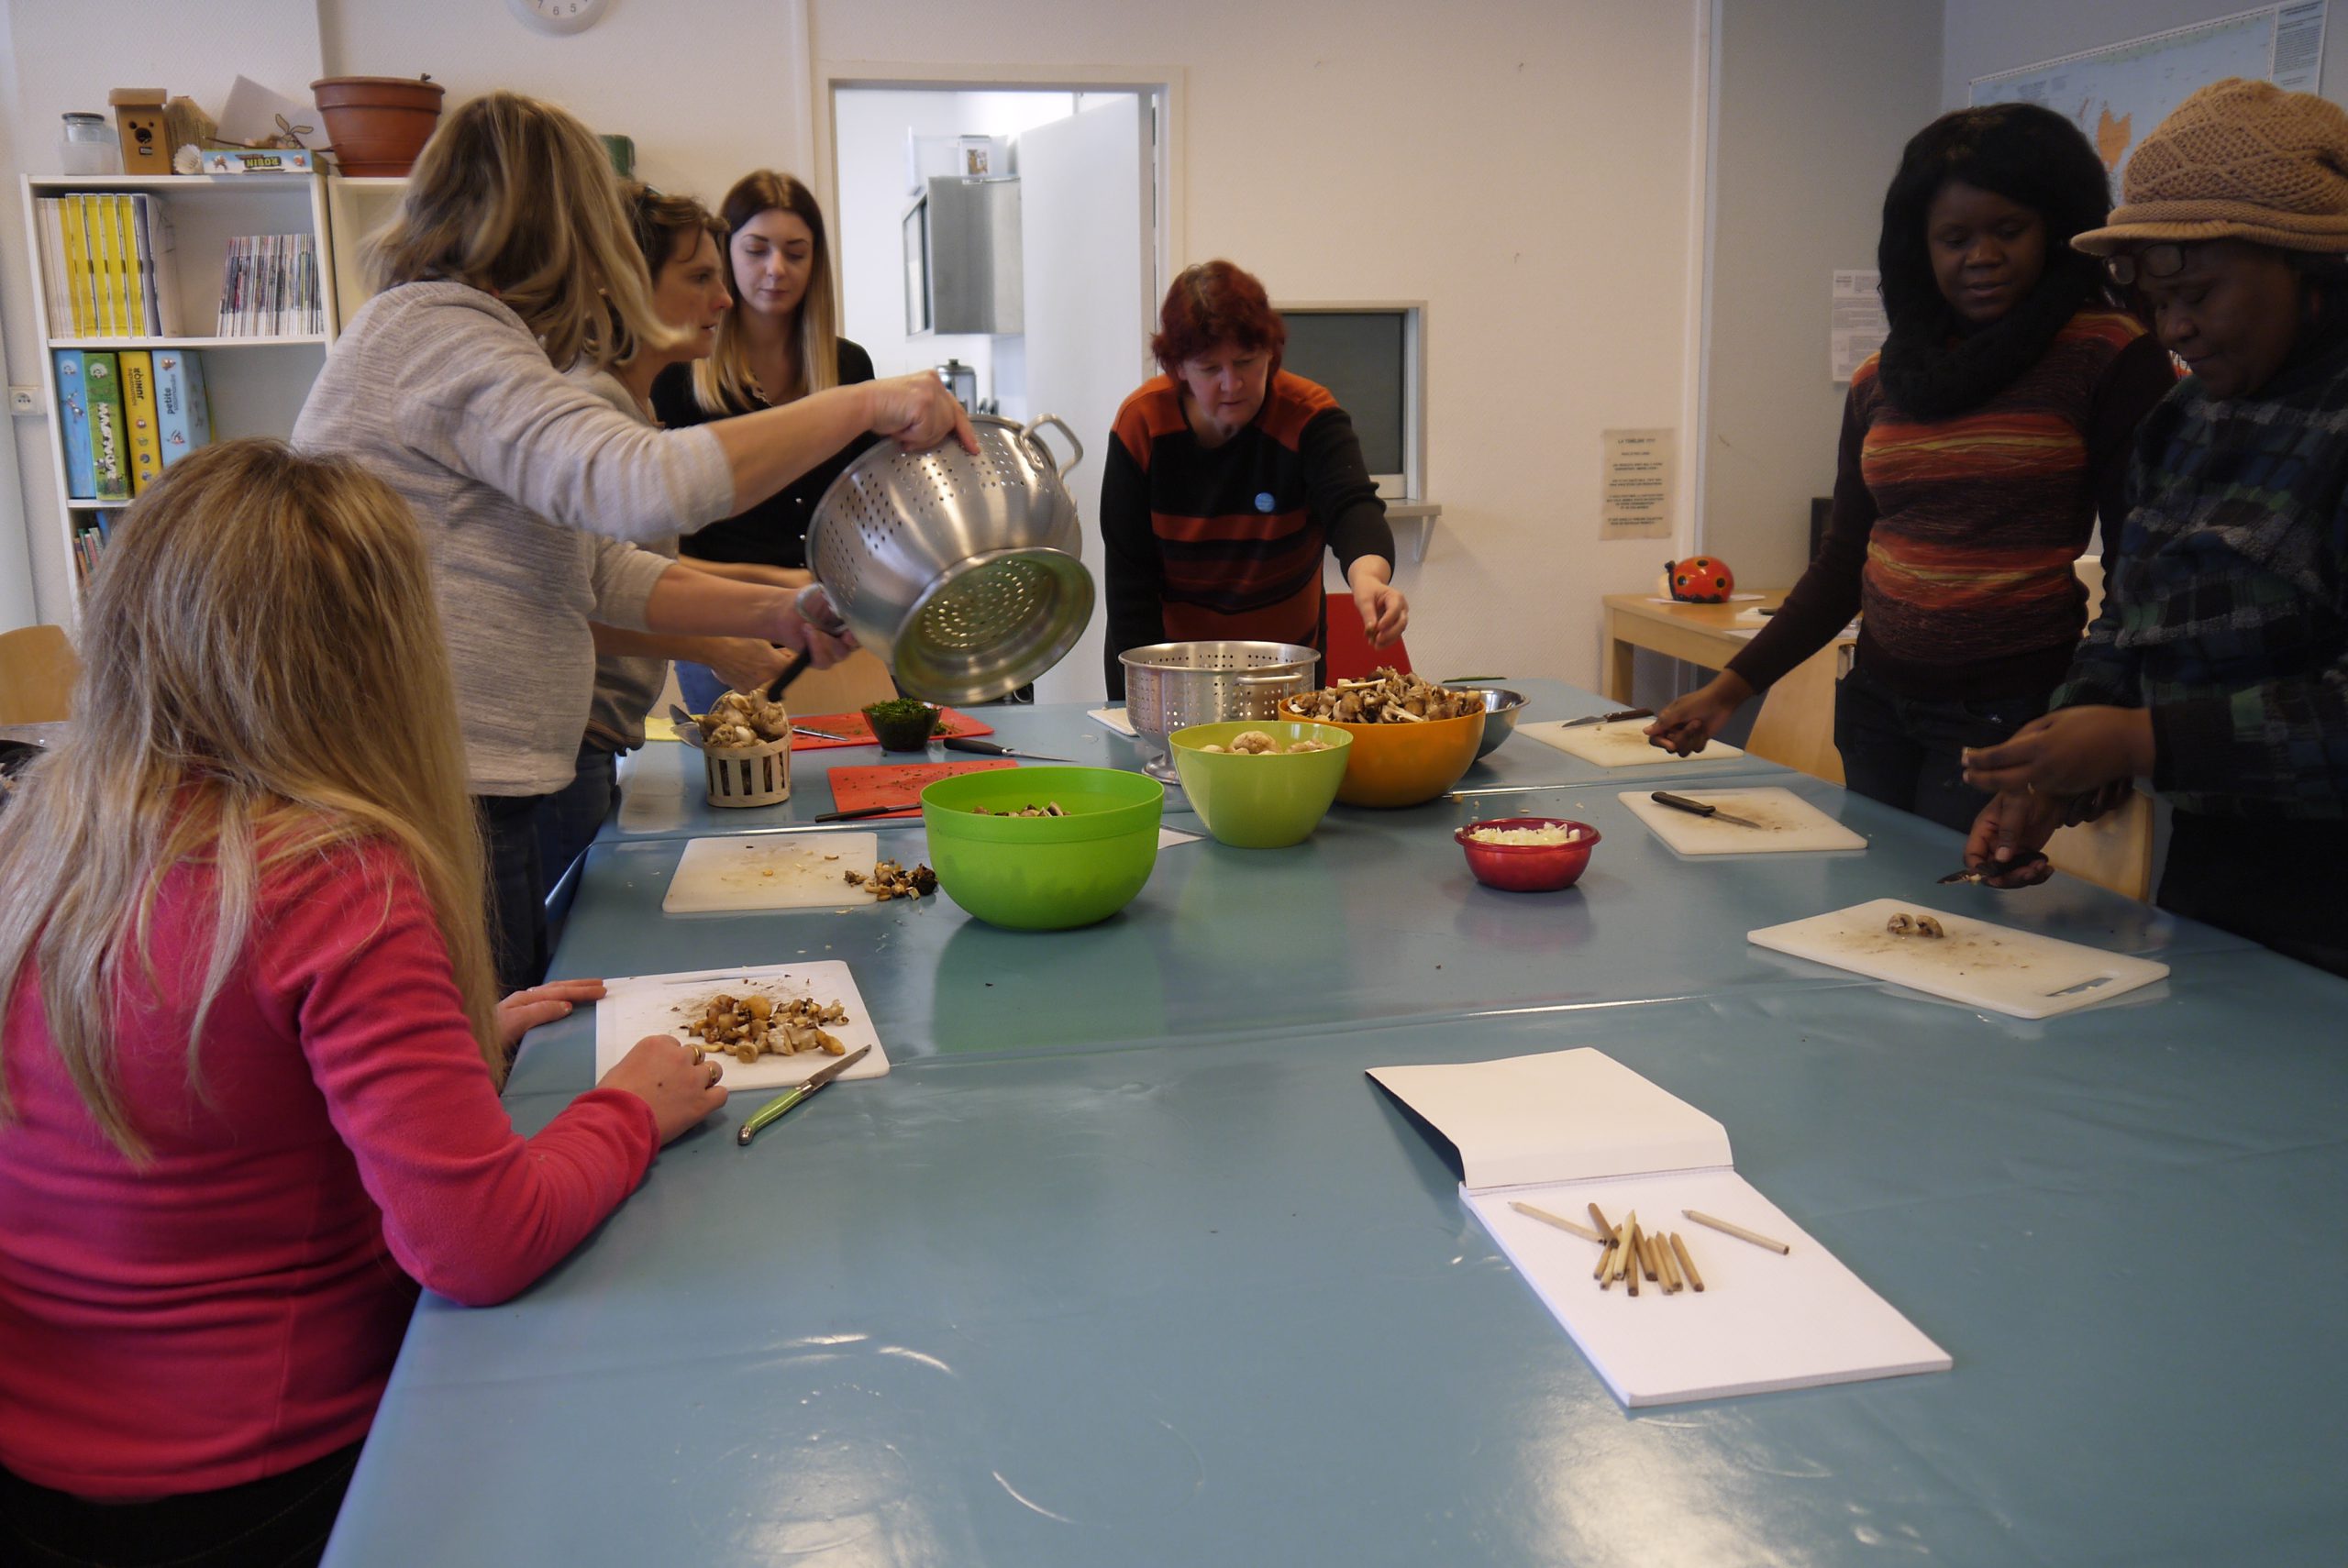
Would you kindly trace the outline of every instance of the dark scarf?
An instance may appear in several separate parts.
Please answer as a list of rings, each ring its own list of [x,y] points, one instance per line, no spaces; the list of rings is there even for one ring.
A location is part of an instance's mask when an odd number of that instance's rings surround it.
[[[1968,410],[1997,393],[2040,359],[2068,321],[2099,293],[2100,278],[2095,264],[2079,256],[2078,264],[2050,267],[2029,294],[1999,322],[1951,339],[1964,327],[1935,292],[1925,308],[1894,319],[1877,369],[1884,390],[1893,405],[1914,419],[1942,419]]]

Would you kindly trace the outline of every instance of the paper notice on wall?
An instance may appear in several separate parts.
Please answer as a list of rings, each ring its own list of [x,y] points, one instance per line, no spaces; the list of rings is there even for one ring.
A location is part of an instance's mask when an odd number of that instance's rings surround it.
[[[1602,430],[1600,539],[1670,538],[1673,511],[1672,479],[1675,463],[1676,430],[1666,428]]]
[[[1848,383],[1859,365],[1880,348],[1888,330],[1879,292],[1879,272],[1873,271],[1834,271],[1833,277],[1830,336],[1830,378],[1837,383]]]

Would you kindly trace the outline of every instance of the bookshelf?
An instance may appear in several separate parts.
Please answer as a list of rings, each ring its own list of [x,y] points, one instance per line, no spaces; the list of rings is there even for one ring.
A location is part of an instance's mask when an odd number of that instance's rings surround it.
[[[391,220],[409,182],[403,176],[350,177],[334,176],[327,181],[327,212],[332,237],[331,258],[335,301],[334,329],[338,333],[371,294],[360,266],[363,241]]]
[[[290,434],[339,323],[335,291],[338,275],[326,187],[330,182],[312,174],[198,176],[83,176],[36,174],[23,177],[22,199],[34,288],[53,502],[69,569],[75,573],[75,620],[83,578],[78,536],[105,513],[127,503],[70,497],[55,350],[201,350],[214,440]],[[103,337],[50,336],[50,276],[40,251],[38,199],[91,193],[143,193],[165,198],[172,225],[179,315],[186,332],[172,337]],[[249,235],[308,233],[316,245],[326,331],[272,337],[216,336],[223,265],[230,238]]]

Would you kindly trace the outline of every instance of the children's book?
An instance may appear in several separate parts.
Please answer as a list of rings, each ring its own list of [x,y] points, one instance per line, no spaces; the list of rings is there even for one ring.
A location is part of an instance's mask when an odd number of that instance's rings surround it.
[[[145,272],[139,252],[134,204],[128,195],[115,194],[104,198],[112,221],[123,299],[125,337],[149,336],[148,305],[145,290]]]
[[[74,349],[54,350],[54,364],[60,423],[65,456],[68,497],[74,499],[95,499],[90,424],[83,379],[84,351]]]
[[[200,355],[194,350],[161,349],[153,354],[159,439],[162,464],[166,469],[211,440],[211,429]]]
[[[132,494],[138,495],[161,478],[163,468],[152,358],[149,350],[127,350],[119,355],[119,374],[124,401],[127,444],[130,460]]]
[[[127,502],[131,498],[129,457],[116,355],[110,352],[88,351],[83,356],[83,375],[90,424],[94,499]]]
[[[1377,1068],[1369,1075],[1455,1145],[1462,1161],[1464,1200],[1625,1407],[1665,1404],[1950,1369],[1951,1358],[1734,1171],[1727,1134],[1720,1122],[1596,1050],[1585,1048],[1479,1063]],[[1661,1267],[1632,1296],[1628,1277],[1600,1286],[1600,1244],[1516,1207],[1521,1204],[1594,1231],[1593,1203],[1610,1226],[1679,1241],[1673,1265]],[[1689,1218],[1689,1209],[1729,1222],[1787,1250],[1731,1235]],[[1683,1250],[1702,1287],[1663,1288]]]
[[[95,337],[104,333],[95,292],[95,270],[85,220],[87,214],[83,197],[71,194],[59,198],[66,263],[65,283],[70,292],[76,337]]]
[[[183,330],[174,257],[175,238],[167,206],[161,197],[139,193],[130,198],[146,311],[145,332],[150,336],[178,336]]]

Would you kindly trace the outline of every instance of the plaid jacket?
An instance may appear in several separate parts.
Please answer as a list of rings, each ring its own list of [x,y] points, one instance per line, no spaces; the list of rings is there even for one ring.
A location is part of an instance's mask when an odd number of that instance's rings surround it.
[[[2339,819],[2348,815],[2348,340],[2282,372],[2255,396],[2213,403],[2187,379],[2156,407],[2140,429],[2116,559],[2108,561],[2105,603],[2050,705],[2111,704],[2149,708],[2155,737],[2154,788],[2185,810],[2226,815]]]

